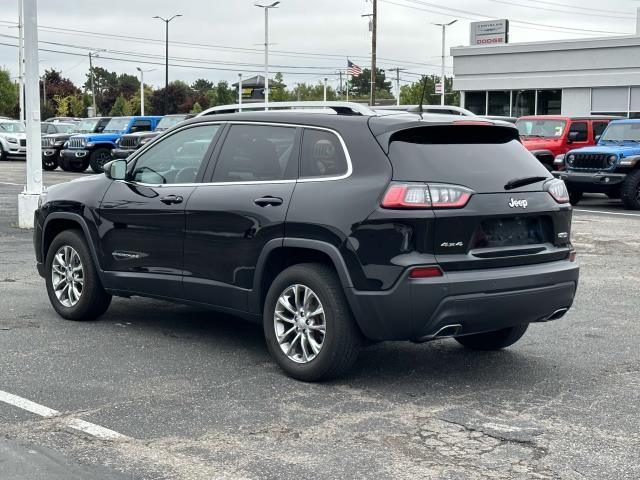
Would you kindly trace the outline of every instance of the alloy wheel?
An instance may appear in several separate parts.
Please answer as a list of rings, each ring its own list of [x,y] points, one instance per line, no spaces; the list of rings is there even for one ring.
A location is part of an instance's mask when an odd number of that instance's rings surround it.
[[[84,272],[82,263],[78,252],[72,247],[68,245],[61,246],[54,256],[51,269],[52,283],[53,289],[57,299],[64,307],[73,307],[79,302],[84,288]]]
[[[311,361],[317,357],[324,344],[326,330],[325,313],[321,302],[315,292],[305,285],[297,284],[285,289],[279,297],[275,306],[274,319],[274,325],[277,341],[283,353],[292,361],[303,364]]]

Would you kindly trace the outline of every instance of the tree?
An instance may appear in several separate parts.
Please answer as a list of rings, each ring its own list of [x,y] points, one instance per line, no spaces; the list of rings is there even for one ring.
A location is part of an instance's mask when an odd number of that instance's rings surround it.
[[[214,85],[211,81],[204,79],[197,79],[191,86],[193,91],[200,96],[204,96],[210,91],[214,89]]]
[[[167,114],[188,112],[193,105],[190,101],[192,94],[191,88],[185,83],[179,80],[168,83],[167,92]],[[156,114],[161,114],[164,110],[164,99],[165,87],[154,91],[149,97],[149,101],[151,105],[151,111]]]
[[[0,68],[0,115],[5,116],[14,116],[17,109],[19,109],[19,89],[17,84],[11,81],[10,72],[4,68]]]
[[[126,74],[120,74],[117,78],[117,90],[119,94],[124,96],[126,99],[130,99],[139,91],[140,87],[140,82],[136,76],[132,75]]]
[[[133,115],[141,115],[140,100],[140,91],[138,91],[130,100]],[[152,107],[150,102],[150,98],[153,94],[153,90],[151,86],[145,84],[144,90],[145,94],[145,113],[147,114],[152,111]]]
[[[196,101],[193,106],[190,112],[189,113],[193,114],[197,114],[202,112],[203,110],[200,104]]]
[[[46,87],[46,94],[48,98],[54,98],[57,96],[65,97],[73,95],[77,95],[81,93],[79,88],[69,79],[62,76],[60,72],[53,69],[45,70],[41,83],[41,96],[42,94],[42,88]]]
[[[96,100],[98,111],[103,112],[109,111],[119,94],[118,89],[118,76],[115,72],[111,72],[101,67],[94,67],[93,70],[95,82]],[[84,85],[85,91],[91,91],[91,71],[87,75],[87,79]]]
[[[69,116],[70,112],[70,100],[71,96],[55,95],[53,98],[56,105],[56,116],[64,117],[65,116]]]
[[[323,100],[324,94],[324,87],[323,83],[314,84],[298,83],[295,89],[287,93],[287,98],[293,101],[319,101]],[[327,89],[327,100],[337,100],[337,92],[332,87],[328,86]]]
[[[216,104],[219,105],[231,104],[235,103],[236,98],[236,94],[234,89],[230,88],[228,82],[224,81],[219,81],[215,88],[216,96]]]
[[[86,111],[82,96],[78,95],[75,95],[70,97],[69,105],[70,113],[74,117],[82,117],[86,116]]]
[[[123,95],[119,95],[116,99],[110,111],[110,116],[125,116],[126,100]]]
[[[289,99],[289,94],[286,90],[286,86],[283,81],[283,74],[279,72],[275,74],[274,79],[270,81],[269,88],[269,97],[270,101],[278,102],[279,101],[285,101]]]
[[[352,77],[350,81],[351,85],[349,94],[355,97],[368,98],[370,94],[371,70],[366,68],[364,68],[361,74],[356,77]],[[379,98],[394,98],[391,92],[392,86],[391,81],[387,81],[385,71],[381,69],[376,68],[376,96]]]
[[[439,82],[439,77],[434,75],[424,76],[419,80],[411,84],[401,86],[400,93],[400,103],[405,105],[420,104],[423,88],[425,92],[423,102],[424,105],[435,104],[441,104],[440,95],[435,93],[435,84]],[[447,105],[459,106],[459,92],[452,92],[452,78],[447,78],[446,82],[445,97]],[[423,86],[426,78],[426,87]]]

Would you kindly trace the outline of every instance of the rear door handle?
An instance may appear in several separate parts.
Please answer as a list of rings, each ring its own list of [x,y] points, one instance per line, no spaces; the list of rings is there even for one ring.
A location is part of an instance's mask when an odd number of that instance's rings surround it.
[[[259,206],[264,207],[273,206],[277,206],[282,205],[283,201],[283,199],[279,197],[267,196],[254,200],[254,203]]]
[[[181,196],[172,195],[168,195],[166,196],[161,198],[160,201],[166,205],[179,204],[183,202],[183,197]]]

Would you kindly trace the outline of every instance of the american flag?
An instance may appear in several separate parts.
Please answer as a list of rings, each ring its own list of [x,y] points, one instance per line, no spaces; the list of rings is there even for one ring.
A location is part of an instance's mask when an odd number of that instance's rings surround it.
[[[362,68],[349,60],[348,61],[347,75],[351,75],[352,77],[356,77],[360,75],[362,72]]]

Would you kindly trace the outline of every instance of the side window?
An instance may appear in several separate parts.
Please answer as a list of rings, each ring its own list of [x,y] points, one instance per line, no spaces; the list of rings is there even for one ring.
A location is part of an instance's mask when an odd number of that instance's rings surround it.
[[[96,133],[102,133],[107,124],[109,120],[104,119],[100,119],[102,120],[99,120],[96,130]]]
[[[608,122],[593,122],[593,132],[594,138],[602,135],[608,124]]]
[[[144,131],[151,131],[151,126],[152,124],[150,120],[136,120],[133,124],[130,131],[132,133]]]
[[[588,140],[588,126],[586,122],[573,122],[570,128],[569,135],[574,134],[575,136],[574,141],[579,142],[584,142]]]
[[[343,147],[339,139],[334,133],[326,131],[313,129],[305,129],[303,135],[300,178],[311,178],[334,177],[343,175],[348,172],[348,165]]]
[[[296,127],[290,127],[256,125],[231,125],[218,159],[213,176],[213,182],[277,181],[287,179],[294,179],[297,173]]]
[[[199,125],[177,132],[156,143],[137,158],[134,168],[130,175],[131,179],[137,182],[151,184],[169,184],[194,183],[210,145],[220,125]]]

